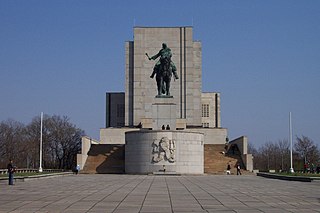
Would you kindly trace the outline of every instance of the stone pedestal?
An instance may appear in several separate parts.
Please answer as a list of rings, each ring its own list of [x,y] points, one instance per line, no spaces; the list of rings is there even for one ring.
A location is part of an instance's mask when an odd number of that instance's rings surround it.
[[[204,174],[204,146],[203,142],[204,138],[202,133],[183,131],[155,130],[142,130],[140,131],[125,132],[126,145],[125,150],[125,172],[128,174],[148,174],[158,172],[163,172],[171,174]]]
[[[174,100],[172,96],[168,97],[163,97],[159,96],[161,97],[155,97],[154,101],[152,105],[152,119],[153,125],[152,129],[155,130],[162,130],[163,125],[165,128],[169,127],[171,131],[172,130],[176,130],[176,104],[174,104]]]

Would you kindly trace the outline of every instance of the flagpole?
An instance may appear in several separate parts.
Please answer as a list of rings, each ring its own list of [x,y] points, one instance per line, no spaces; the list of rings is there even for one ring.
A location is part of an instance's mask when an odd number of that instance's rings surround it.
[[[40,134],[40,159],[39,168],[39,172],[43,172],[42,165],[42,140],[43,124],[43,112],[41,112],[41,119]]]
[[[290,146],[290,173],[294,173],[293,164],[293,155],[292,157],[293,153],[292,155],[293,151],[292,153],[293,146],[292,141],[292,123],[291,116],[291,112],[289,112],[289,130]]]

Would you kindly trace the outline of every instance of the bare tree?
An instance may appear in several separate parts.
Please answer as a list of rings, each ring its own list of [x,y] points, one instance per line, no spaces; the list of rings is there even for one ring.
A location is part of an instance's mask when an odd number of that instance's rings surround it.
[[[290,145],[288,140],[284,139],[277,142],[273,142],[269,141],[264,144],[257,149],[255,149],[252,145],[248,146],[249,153],[253,154],[254,169],[258,169],[262,171],[274,170],[289,171],[290,163]],[[302,138],[297,137],[297,141],[295,144],[295,150],[293,153],[293,158],[294,166],[295,170],[302,170],[304,162],[308,161],[311,164],[320,166],[320,152],[316,144],[311,140],[308,137],[302,136]]]
[[[84,131],[78,128],[73,124],[71,123],[69,117],[63,116],[65,117],[44,115],[43,130],[43,168],[49,168],[70,169],[75,166],[76,160],[76,154],[81,150],[81,138],[84,134]],[[5,168],[9,159],[12,158],[18,167],[24,167],[35,168],[39,167],[39,156],[40,134],[40,116],[36,116],[31,123],[26,126],[23,124],[13,120],[4,121],[0,123],[0,168]]]
[[[66,116],[61,117],[56,115],[52,116],[44,115],[43,126],[43,167],[48,168],[70,169],[74,166],[76,159],[76,154],[80,151],[81,147],[81,138],[84,134],[84,131],[78,128],[68,120],[71,120]],[[29,132],[30,140],[33,141],[31,144],[37,144],[33,146],[34,150],[39,150],[38,146],[39,142],[40,134],[40,117],[36,117],[29,126]]]
[[[253,168],[256,169],[260,167],[258,166],[262,163],[260,163],[261,159],[261,157],[260,153],[255,147],[252,143],[248,143],[248,153],[252,154],[253,158]]]
[[[253,155],[257,154],[258,151],[257,150],[253,144],[252,143],[248,143],[248,153],[249,153]]]
[[[289,144],[287,140],[280,140],[277,142],[278,143],[269,141],[264,144],[257,150],[253,150],[254,162],[254,168],[257,169],[264,171],[273,170],[281,171],[290,169],[289,168]]]
[[[279,140],[278,143],[278,147],[281,160],[281,168],[279,168],[283,171],[284,170],[288,171],[289,167],[290,155],[290,148],[289,150],[290,145],[288,141],[288,140],[283,139],[285,140]]]
[[[254,158],[254,160],[258,161],[256,163],[258,169],[260,170],[267,171],[273,168],[271,168],[273,158],[272,157],[272,152],[273,146],[272,142],[268,142],[259,147],[257,155]]]
[[[302,135],[302,137],[301,138],[297,137],[297,140],[295,144],[294,145],[296,151],[299,155],[304,161],[304,163],[310,162],[315,163],[319,160],[319,151],[317,146],[312,140],[307,137]]]
[[[9,159],[13,159],[16,165],[20,167],[25,166],[26,158],[27,153],[25,149],[24,142],[26,141],[25,134],[25,126],[21,123],[11,119],[0,123],[0,158],[1,156],[0,163],[1,167],[4,168]]]

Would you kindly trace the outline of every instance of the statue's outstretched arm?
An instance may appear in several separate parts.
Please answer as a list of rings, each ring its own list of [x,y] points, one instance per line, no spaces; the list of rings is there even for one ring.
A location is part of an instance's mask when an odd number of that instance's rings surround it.
[[[151,57],[152,60],[154,60],[158,58],[160,55],[161,57],[161,49],[157,54]]]
[[[149,53],[145,53],[145,54],[150,61],[151,59],[148,54]]]

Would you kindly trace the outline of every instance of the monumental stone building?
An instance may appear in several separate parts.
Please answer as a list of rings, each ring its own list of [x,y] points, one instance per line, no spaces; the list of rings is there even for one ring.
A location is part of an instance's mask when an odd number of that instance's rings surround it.
[[[112,93],[106,92],[106,126],[100,130],[100,140],[96,141],[85,136],[82,140],[82,153],[78,155],[78,162],[83,172],[104,173],[153,173],[161,171],[191,174],[214,173],[220,173],[225,171],[227,163],[240,164],[245,170],[252,170],[252,156],[247,153],[247,138],[243,136],[229,142],[226,128],[221,127],[220,104],[220,93],[214,92],[202,92],[202,65],[201,42],[193,40],[193,28],[186,26],[182,27],[134,27],[134,40],[125,42],[125,92]],[[157,97],[157,84],[155,78],[150,78],[157,60],[148,60],[149,56],[157,54],[162,47],[163,42],[171,49],[172,55],[171,59],[175,66],[179,79],[171,80],[170,91],[170,97]]]

